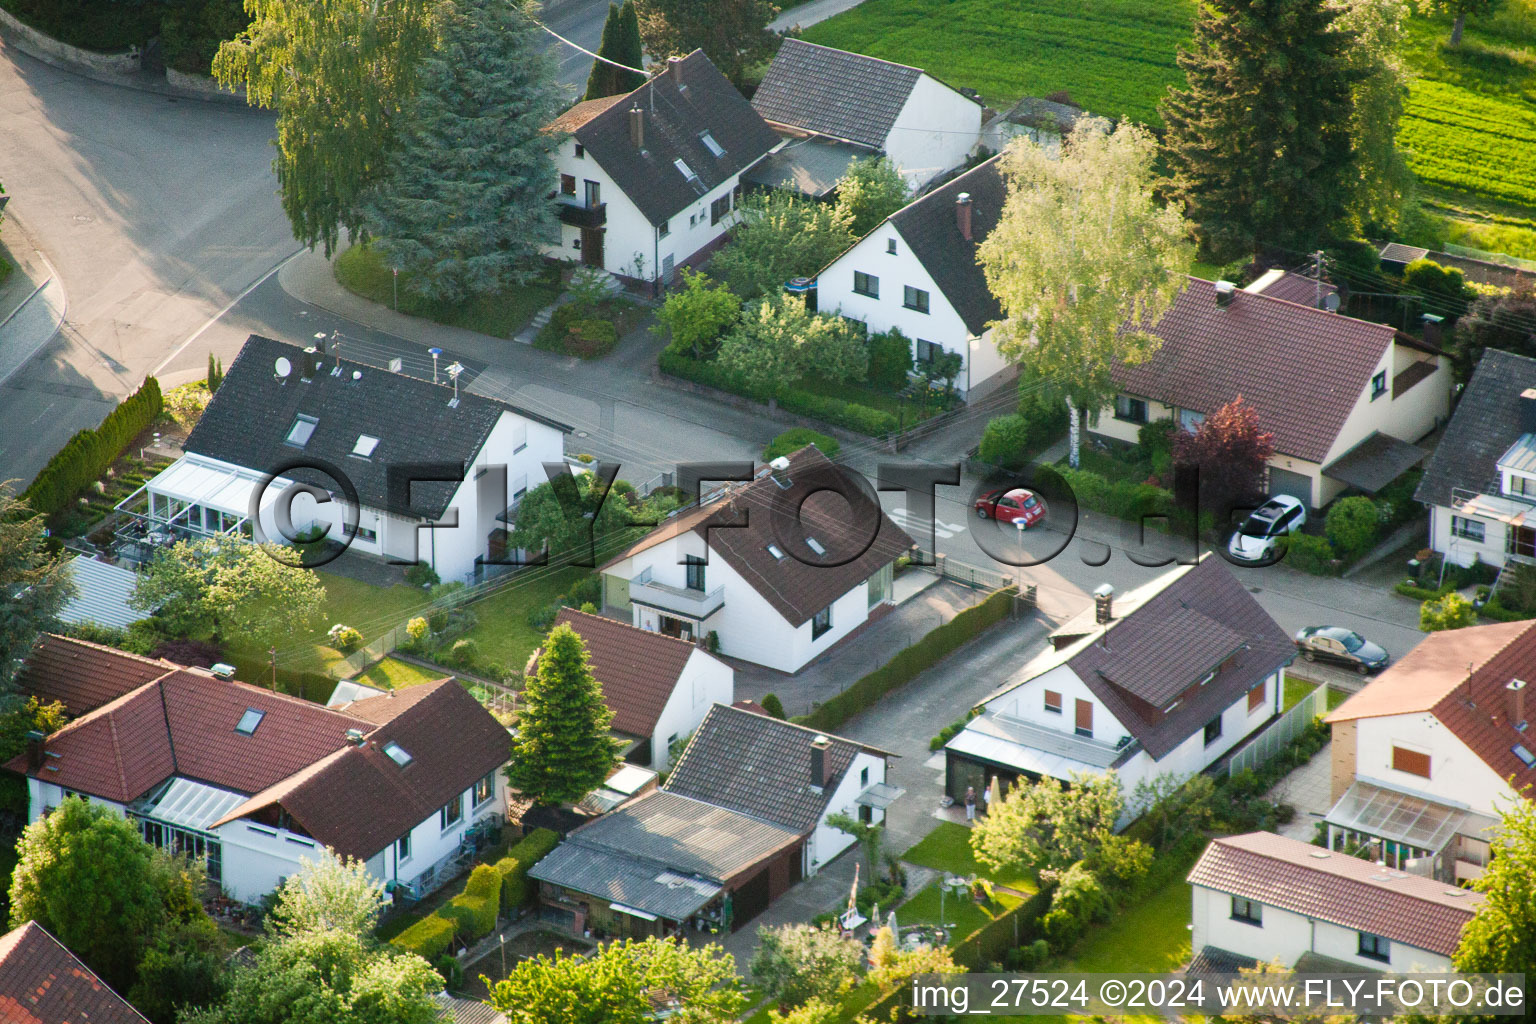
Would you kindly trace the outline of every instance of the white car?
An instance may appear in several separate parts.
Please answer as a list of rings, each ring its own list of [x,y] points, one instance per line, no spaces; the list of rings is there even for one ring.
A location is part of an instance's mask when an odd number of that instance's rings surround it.
[[[1275,557],[1280,540],[1299,530],[1306,521],[1306,510],[1303,501],[1288,495],[1276,495],[1249,515],[1234,533],[1229,543],[1229,552],[1235,560],[1250,562],[1259,562]]]

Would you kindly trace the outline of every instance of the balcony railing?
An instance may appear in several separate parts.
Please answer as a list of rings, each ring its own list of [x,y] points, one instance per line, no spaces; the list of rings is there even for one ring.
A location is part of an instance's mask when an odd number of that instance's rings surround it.
[[[722,608],[724,603],[723,586],[707,592],[658,583],[641,576],[630,580],[630,597],[632,601],[701,622]]]
[[[606,202],[588,206],[578,202],[563,202],[557,203],[559,220],[564,224],[579,228],[597,228],[606,224]]]

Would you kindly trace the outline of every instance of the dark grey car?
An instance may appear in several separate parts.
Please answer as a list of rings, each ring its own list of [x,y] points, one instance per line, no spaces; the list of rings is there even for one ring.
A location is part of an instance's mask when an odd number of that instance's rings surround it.
[[[1390,659],[1384,648],[1363,638],[1356,632],[1337,626],[1315,626],[1305,628],[1296,633],[1295,642],[1303,658],[1308,661],[1327,661],[1350,668],[1362,675],[1370,674],[1385,668]]]

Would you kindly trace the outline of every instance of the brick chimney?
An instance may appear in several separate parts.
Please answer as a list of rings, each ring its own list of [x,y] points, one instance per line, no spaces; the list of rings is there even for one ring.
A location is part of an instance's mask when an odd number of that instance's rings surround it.
[[[44,761],[44,748],[45,734],[37,730],[30,730],[25,734],[28,767],[29,771],[40,771]]]
[[[1107,625],[1113,620],[1113,600],[1114,588],[1108,583],[1099,586],[1093,593],[1095,604],[1095,622],[1100,625]]]
[[[817,735],[811,742],[810,784],[819,790],[826,785],[828,771],[827,754],[832,743],[826,735]]]
[[[1443,317],[1432,314],[1423,314],[1421,318],[1424,341],[1428,344],[1438,347],[1443,344]]]
[[[1235,296],[1236,288],[1232,282],[1222,280],[1215,282],[1214,286],[1216,303],[1218,307],[1225,308],[1231,305]]]
[[[957,227],[964,240],[972,241],[972,201],[969,193],[961,193],[957,196],[955,210]]]
[[[668,71],[673,75],[676,86],[681,91],[688,87],[683,75],[683,66],[685,58],[680,56],[670,56],[668,59]]]
[[[629,109],[629,131],[632,144],[638,149],[644,149],[644,112],[638,105]]]
[[[1520,394],[1519,403],[1519,425],[1522,433],[1536,433],[1536,388],[1527,388]]]
[[[1518,728],[1526,719],[1524,700],[1524,691],[1526,687],[1526,681],[1519,679],[1513,679],[1505,686],[1507,711],[1510,724]]]

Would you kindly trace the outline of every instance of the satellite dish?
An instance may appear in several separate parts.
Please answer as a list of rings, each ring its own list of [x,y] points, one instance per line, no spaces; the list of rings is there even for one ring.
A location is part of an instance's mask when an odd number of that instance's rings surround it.
[[[285,379],[292,373],[292,364],[288,358],[279,356],[275,361],[274,368],[275,376],[279,379]]]
[[[1330,312],[1337,312],[1341,304],[1340,296],[1336,293],[1331,293],[1324,298],[1324,308]]]
[[[360,380],[362,376],[361,371],[354,370],[352,374],[352,378],[355,382],[355,380]]]

